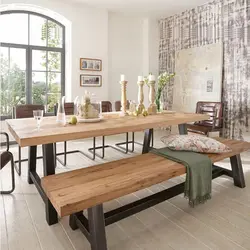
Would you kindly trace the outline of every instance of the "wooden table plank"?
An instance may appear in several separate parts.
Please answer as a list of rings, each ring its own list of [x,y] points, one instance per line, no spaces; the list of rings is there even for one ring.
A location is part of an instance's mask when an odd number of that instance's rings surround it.
[[[107,118],[105,116],[103,121],[96,123],[79,123],[76,125],[71,125],[61,126],[56,123],[56,117],[44,117],[44,118],[41,124],[41,131],[36,131],[36,122],[33,118],[17,119],[6,120],[9,130],[17,142],[21,147],[38,145],[73,140],[88,138],[92,137],[105,136],[129,132],[133,132],[142,131],[146,129],[164,127],[198,121],[209,119],[209,115],[185,113],[167,114],[160,114],[144,117],[134,117],[130,116],[126,117],[119,117],[115,112],[113,117],[110,113]]]
[[[124,159],[95,166],[72,171],[42,178],[42,185],[50,200],[51,200],[60,216],[65,216],[82,210],[86,208],[91,207],[122,196],[153,185],[186,173],[186,169],[183,165],[154,154],[149,153],[146,154]],[[219,154],[208,154],[213,163],[235,155],[250,149],[250,143],[246,142],[223,139],[217,139],[232,148],[232,152]]]

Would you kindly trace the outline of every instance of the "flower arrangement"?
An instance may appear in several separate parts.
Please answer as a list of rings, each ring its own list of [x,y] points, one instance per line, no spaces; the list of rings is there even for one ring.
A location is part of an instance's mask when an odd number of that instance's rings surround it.
[[[171,73],[165,72],[161,74],[158,77],[158,86],[156,96],[156,102],[158,112],[160,109],[160,101],[163,89],[167,86],[168,83],[169,85],[171,78],[173,78],[175,75],[175,73]]]
[[[78,104],[77,109],[78,107],[78,112],[77,112],[79,117],[82,118],[87,119],[91,119],[98,118],[100,114],[100,110],[98,109],[101,107],[97,107],[97,105],[91,101],[91,96],[89,92],[85,91],[85,95],[82,98],[81,103]]]
[[[151,73],[150,72],[148,76],[144,76],[144,81],[149,88],[149,76],[153,74]]]

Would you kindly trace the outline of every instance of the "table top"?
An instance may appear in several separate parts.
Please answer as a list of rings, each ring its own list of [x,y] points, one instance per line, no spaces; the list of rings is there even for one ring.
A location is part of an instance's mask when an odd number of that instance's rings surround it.
[[[34,118],[14,119],[6,120],[10,132],[21,147],[53,143],[87,138],[119,134],[129,132],[133,132],[142,131],[146,129],[164,127],[198,121],[207,120],[210,116],[202,114],[184,113],[150,115],[146,117],[132,117],[134,116],[119,117],[119,113],[110,113],[108,114],[104,114],[104,118],[101,122],[95,123],[79,123],[75,125],[70,125],[62,126],[56,123],[56,117],[44,117],[41,123],[41,128],[38,132],[36,128],[36,122]]]

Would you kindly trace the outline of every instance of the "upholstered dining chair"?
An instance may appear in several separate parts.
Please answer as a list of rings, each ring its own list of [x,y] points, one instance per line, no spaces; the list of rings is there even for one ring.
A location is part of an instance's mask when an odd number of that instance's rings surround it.
[[[111,148],[118,151],[122,153],[126,153],[124,151],[117,148],[111,145],[105,145],[105,136],[102,136],[102,145],[100,146],[89,148],[88,150],[96,156],[103,159],[105,156],[105,148]],[[109,101],[102,101],[101,104],[102,108],[102,112],[112,112],[112,103]],[[97,150],[100,149],[102,150],[102,154],[97,153],[96,150]],[[96,139],[94,136],[94,144],[95,146],[95,141]]]
[[[12,186],[11,190],[5,191],[0,191],[0,194],[9,194],[13,192],[15,188],[15,176],[14,165],[14,161],[12,153],[9,150],[9,138],[8,134],[4,132],[0,132],[0,135],[3,135],[6,139],[6,148],[5,150],[0,152],[0,170],[2,170],[10,161],[11,165],[11,176]]]
[[[202,114],[206,114],[210,116],[211,117],[207,120],[196,122],[193,124],[188,124],[187,127],[188,132],[201,134],[204,135],[209,136],[210,131],[211,132],[218,132],[221,134],[223,126],[223,106],[221,102],[212,102],[198,101],[196,107],[196,113]]]
[[[26,104],[22,105],[18,105],[13,108],[13,112],[12,116],[14,119],[25,118],[32,118],[33,116],[33,111],[36,110],[44,110],[44,105],[29,104]],[[15,169],[19,176],[21,175],[21,166],[22,162],[28,161],[28,159],[22,159],[21,156],[21,148],[19,145],[18,150],[18,160],[15,161]],[[38,159],[42,159],[44,157],[40,156],[36,158]],[[18,163],[18,167],[17,165]]]

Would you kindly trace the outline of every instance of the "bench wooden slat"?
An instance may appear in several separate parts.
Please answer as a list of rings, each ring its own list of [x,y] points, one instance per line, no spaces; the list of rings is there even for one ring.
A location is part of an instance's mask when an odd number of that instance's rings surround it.
[[[134,192],[162,182],[171,178],[185,174],[186,170],[184,166],[151,153],[146,154],[124,159],[95,166],[72,171],[60,174],[49,176],[42,178],[42,185],[46,193],[60,216],[65,216],[108,201]],[[219,141],[221,141],[232,148],[232,152],[221,154],[208,154],[212,161],[214,163],[224,159],[241,153],[250,149],[250,143],[245,142],[218,138]]]

